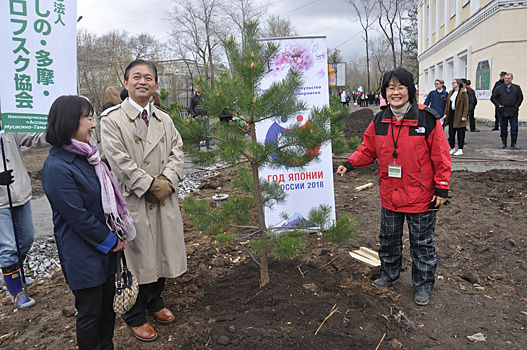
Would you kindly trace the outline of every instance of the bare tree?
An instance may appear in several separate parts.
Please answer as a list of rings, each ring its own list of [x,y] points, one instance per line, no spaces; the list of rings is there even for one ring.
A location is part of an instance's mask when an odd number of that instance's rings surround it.
[[[369,0],[345,0],[345,2],[349,3],[354,9],[359,19],[359,22],[364,32],[364,36],[362,37],[365,43],[366,51],[366,57],[367,79],[367,91],[369,91],[371,83],[370,78],[370,61],[369,38],[369,32],[373,27],[374,23],[373,21],[375,8]]]
[[[400,33],[403,27],[399,23],[406,8],[407,0],[377,0],[379,12],[378,17],[377,16],[379,26],[389,43],[392,56],[393,69],[397,66],[397,52],[396,45],[402,41],[402,33]],[[402,64],[401,60],[398,64]],[[402,47],[400,51],[402,52]]]
[[[178,46],[178,50],[183,53],[182,57],[186,58],[190,55],[196,61],[202,63],[204,71],[203,74],[210,83],[214,82],[215,60],[218,56],[217,51],[219,50],[221,41],[221,18],[222,12],[220,6],[221,0],[174,0],[175,5],[172,11],[168,11],[168,19],[172,25],[171,32],[173,45]]]
[[[226,26],[227,31],[223,33],[225,38],[229,35],[241,35],[242,43],[244,42],[244,38],[243,23],[251,20],[256,21],[264,15],[266,14],[269,6],[269,0],[262,1],[262,4],[257,4],[255,0],[229,0],[223,2],[221,6],[224,16],[235,25],[236,31],[230,30],[231,26]]]
[[[284,18],[277,15],[271,15],[263,24],[263,29],[260,35],[264,38],[273,38],[294,36],[298,36],[298,31],[288,18]]]

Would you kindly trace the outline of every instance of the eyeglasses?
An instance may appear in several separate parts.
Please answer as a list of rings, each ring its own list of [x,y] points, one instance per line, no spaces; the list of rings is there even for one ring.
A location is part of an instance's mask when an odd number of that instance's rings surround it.
[[[401,85],[395,86],[391,85],[386,88],[387,92],[393,93],[394,92],[397,90],[399,93],[403,93],[403,92],[407,91],[407,87],[403,85]]]

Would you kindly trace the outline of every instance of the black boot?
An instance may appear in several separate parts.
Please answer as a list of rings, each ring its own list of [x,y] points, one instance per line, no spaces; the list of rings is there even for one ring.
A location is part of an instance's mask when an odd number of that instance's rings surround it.
[[[507,137],[501,137],[502,141],[502,144],[500,148],[503,149],[505,149],[507,146]]]
[[[517,135],[511,135],[511,148],[518,150],[519,150],[519,147],[517,145]]]

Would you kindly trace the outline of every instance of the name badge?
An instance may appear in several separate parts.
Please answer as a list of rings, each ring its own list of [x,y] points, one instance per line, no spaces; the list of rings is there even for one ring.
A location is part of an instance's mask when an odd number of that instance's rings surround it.
[[[388,166],[388,176],[390,177],[397,178],[401,178],[402,176],[402,167],[399,165],[393,164]]]

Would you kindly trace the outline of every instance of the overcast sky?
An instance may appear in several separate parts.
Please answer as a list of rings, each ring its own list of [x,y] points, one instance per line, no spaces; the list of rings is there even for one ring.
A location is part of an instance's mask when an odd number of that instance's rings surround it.
[[[302,36],[314,35],[327,37],[327,42],[330,49],[339,48],[346,62],[351,56],[364,54],[364,43],[361,38],[362,32],[353,8],[347,3],[342,0],[270,0],[271,4],[268,14],[276,14],[289,19]],[[115,29],[128,31],[133,34],[147,33],[152,35],[164,43],[168,38],[168,28],[170,24],[164,20],[166,11],[174,6],[172,0],[151,0],[147,2],[143,0],[78,0],[78,15],[83,17],[77,28],[86,29],[102,34]]]

